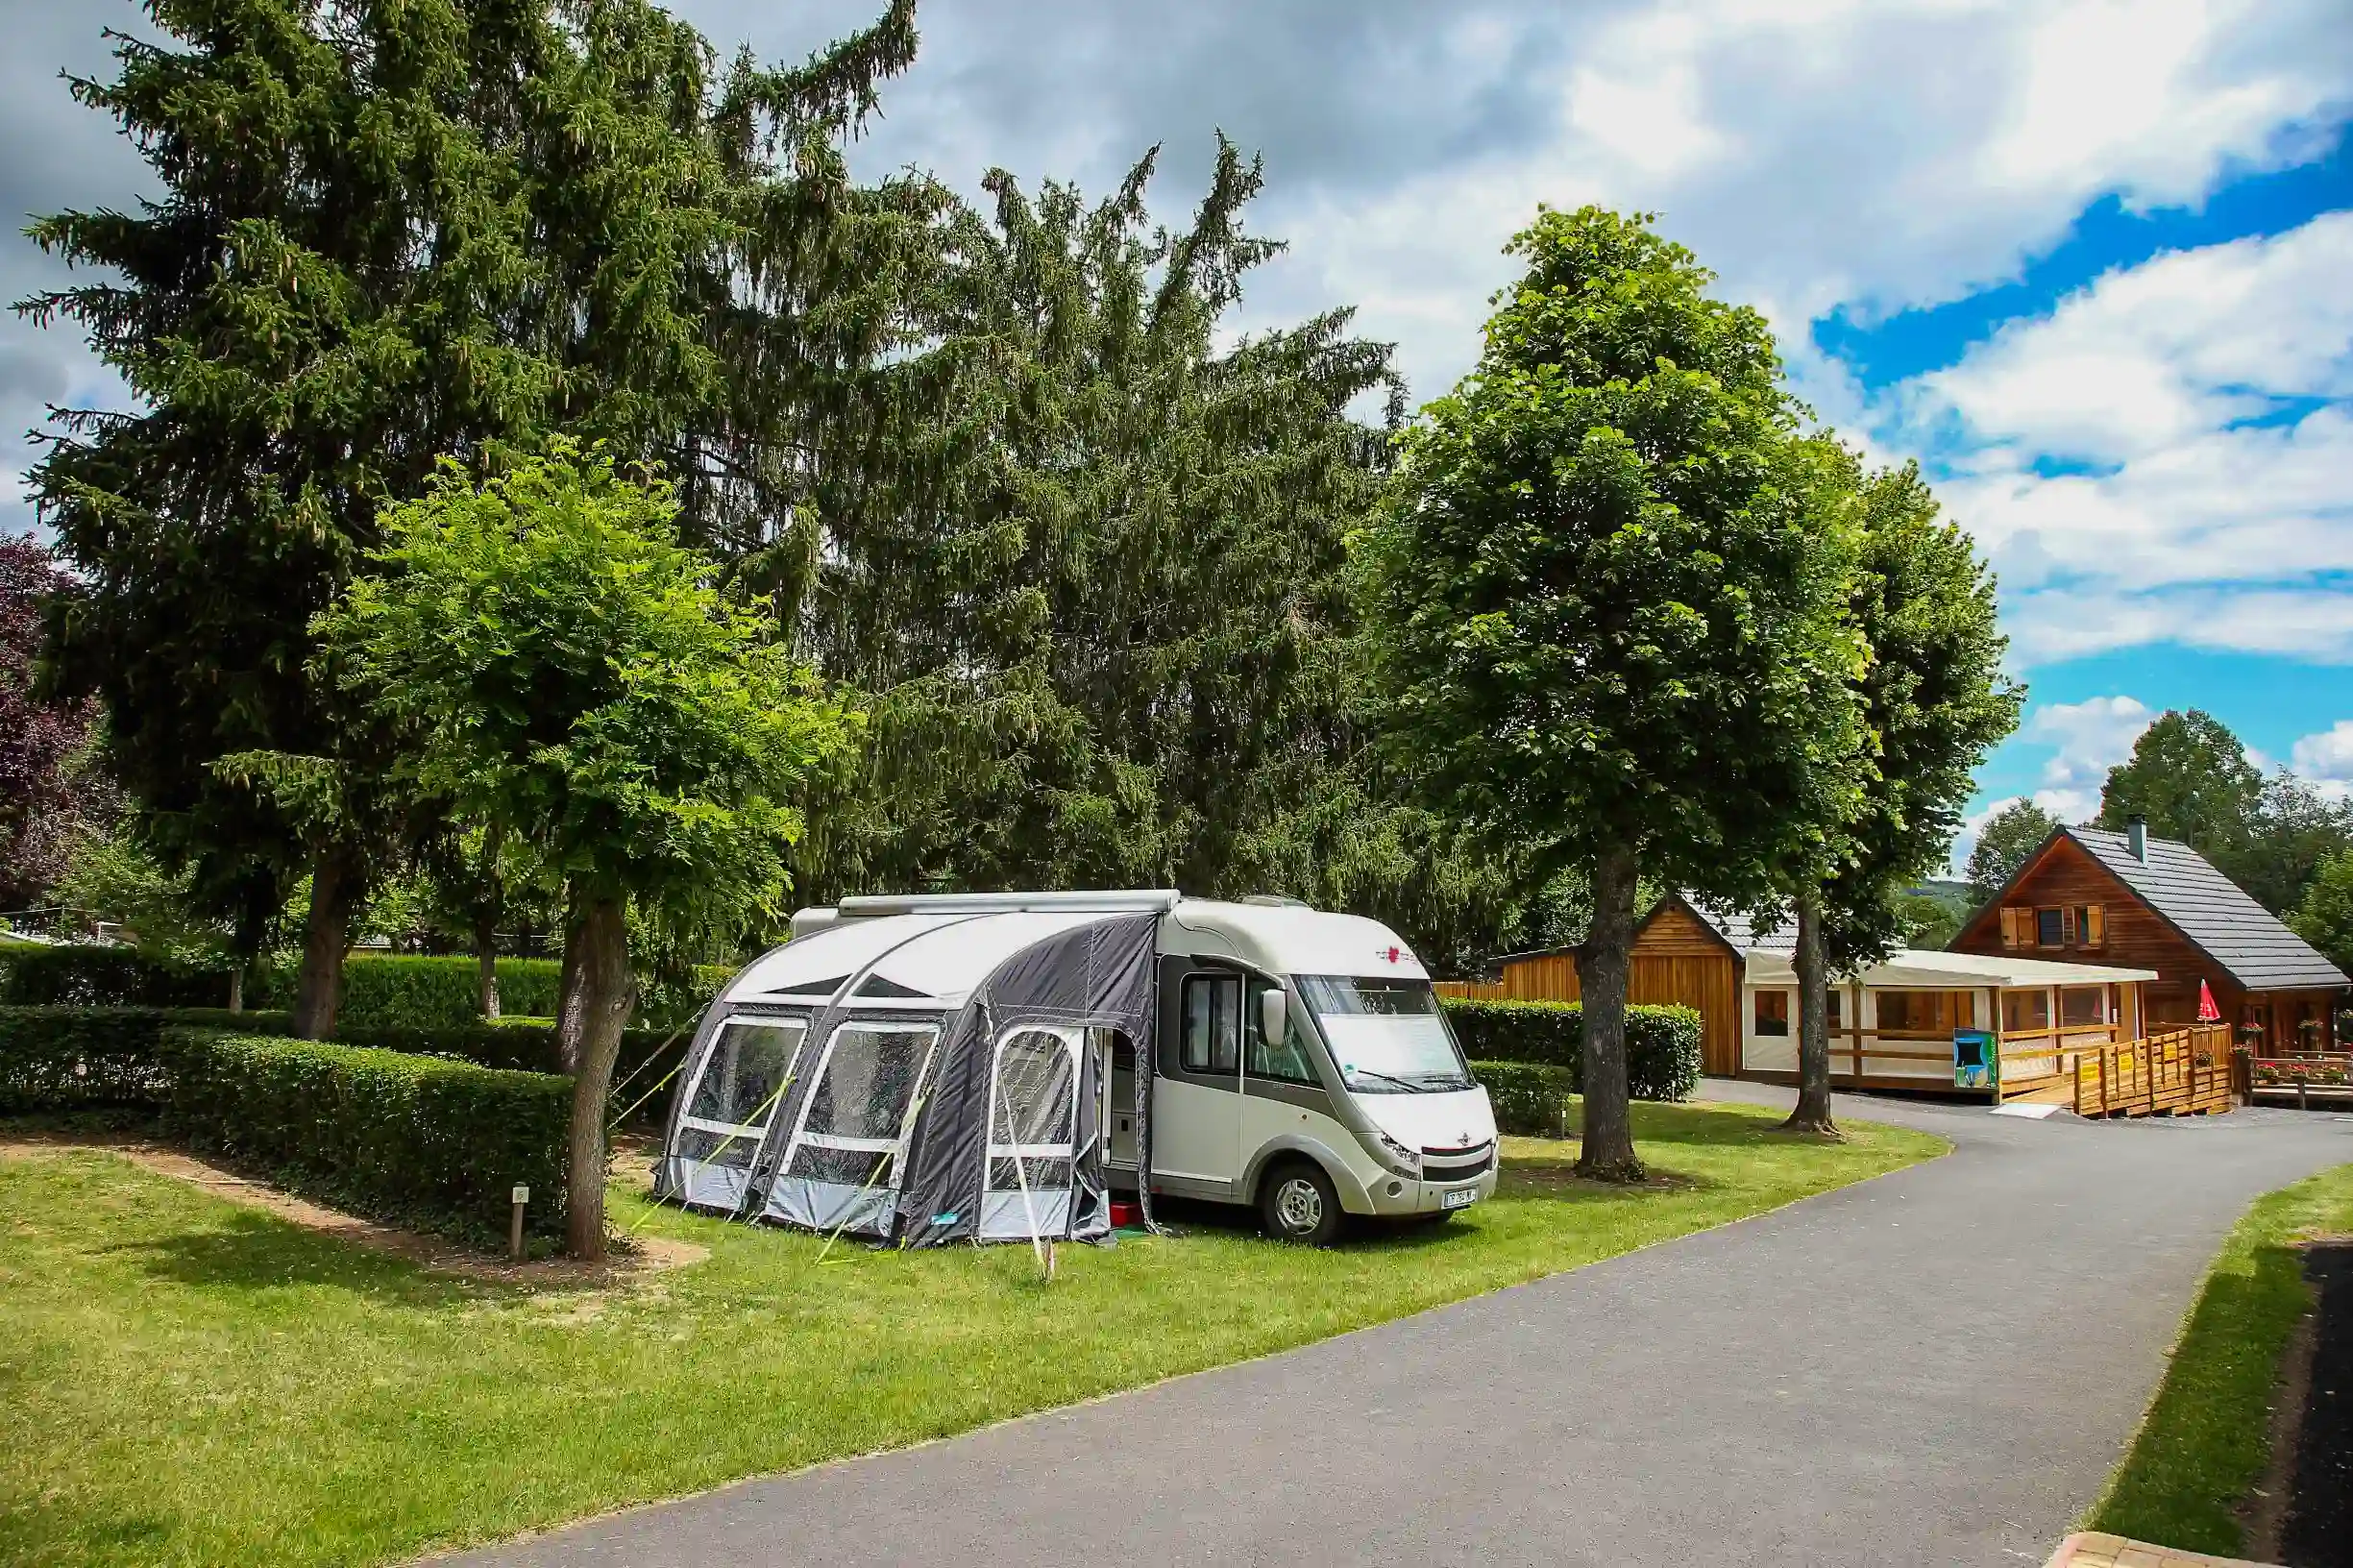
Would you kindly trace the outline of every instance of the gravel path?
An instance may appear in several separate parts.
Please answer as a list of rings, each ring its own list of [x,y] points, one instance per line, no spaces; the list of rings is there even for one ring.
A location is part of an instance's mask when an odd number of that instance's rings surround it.
[[[2353,1156],[2353,1117],[2255,1109],[2214,1119],[2094,1123],[1996,1116],[1982,1106],[1841,1098],[1839,1114],[1925,1128],[1953,1141],[1953,1155],[1760,1217],[1275,1357],[916,1449],[740,1483],[697,1498],[631,1511],[457,1559],[482,1565],[963,1564],[1329,1563],[1631,1565],[2041,1563],[2104,1482],[2161,1376],[2166,1351],[2207,1262],[2253,1197]],[[1786,1090],[1711,1081],[1705,1097],[1786,1104]]]

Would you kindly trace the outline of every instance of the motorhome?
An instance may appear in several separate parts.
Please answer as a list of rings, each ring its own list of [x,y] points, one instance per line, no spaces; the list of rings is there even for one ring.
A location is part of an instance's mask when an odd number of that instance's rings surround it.
[[[1351,1215],[1439,1221],[1493,1193],[1498,1154],[1495,1118],[1409,946],[1380,922],[1273,898],[1220,902],[1150,892],[867,896],[796,915],[791,941],[742,969],[700,1021],[656,1177],[657,1193],[700,1208],[909,1244],[1101,1237],[1116,1194],[1175,1196],[1256,1207],[1271,1236],[1319,1244],[1334,1239]]]

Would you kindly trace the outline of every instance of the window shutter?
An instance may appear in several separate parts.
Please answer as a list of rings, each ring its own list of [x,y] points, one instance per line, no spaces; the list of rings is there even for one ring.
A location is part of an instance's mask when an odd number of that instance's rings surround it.
[[[2002,943],[2005,948],[2014,948],[2020,945],[2019,918],[2021,911],[2014,907],[2004,906],[1999,913]]]
[[[2074,906],[2065,906],[2062,911],[2062,945],[2071,946],[2076,944],[2078,929],[2077,911]]]
[[[2104,906],[2091,905],[2084,908],[2084,928],[2083,941],[2085,945],[2096,947],[2104,945]]]

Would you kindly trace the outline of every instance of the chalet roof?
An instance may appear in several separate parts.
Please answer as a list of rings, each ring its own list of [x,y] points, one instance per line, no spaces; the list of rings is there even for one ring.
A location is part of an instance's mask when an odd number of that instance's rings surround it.
[[[1736,913],[1723,913],[1703,908],[1685,899],[1685,905],[1743,955],[1752,952],[1795,953],[1795,926],[1786,917],[1778,914],[1759,919]]]
[[[2061,830],[2249,991],[2344,988],[2348,977],[2186,844],[2147,836],[2145,863],[2132,855],[2126,834],[2077,825]]]

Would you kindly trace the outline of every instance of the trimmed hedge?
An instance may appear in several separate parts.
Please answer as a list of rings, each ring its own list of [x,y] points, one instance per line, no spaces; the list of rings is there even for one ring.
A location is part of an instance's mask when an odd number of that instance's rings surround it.
[[[0,1006],[134,1007],[226,1007],[230,984],[226,973],[184,970],[150,959],[130,948],[73,943],[52,944],[10,943],[0,947]]]
[[[1540,1064],[1567,1069],[1574,1092],[1581,1090],[1582,1013],[1578,1002],[1448,999],[1441,1002],[1468,1058],[1483,1062]],[[1627,1041],[1631,1097],[1668,1102],[1688,1099],[1697,1087],[1702,1073],[1701,1019],[1697,1011],[1679,1006],[1636,1005],[1627,1009]]]
[[[118,1107],[160,1108],[168,1088],[158,1052],[160,1034],[174,1025],[216,1027],[255,1035],[284,1036],[292,1023],[287,1014],[157,1008],[0,1008],[0,1115]],[[560,1074],[552,1022],[477,1022],[445,1029],[349,1028],[338,1030],[339,1044],[449,1058],[491,1068]],[[676,1080],[663,1083],[684,1059],[693,1032],[632,1028],[623,1036],[614,1075],[616,1112],[635,1107],[630,1125],[657,1123],[667,1112]]]
[[[198,1009],[43,1007],[0,1007],[0,1115],[125,1108],[159,1109],[165,1086],[159,1054],[159,1034],[168,1026],[189,1024],[266,1029],[282,1028],[285,1020]]]
[[[571,1084],[559,1076],[487,1068],[443,1058],[176,1025],[161,1032],[159,1054],[166,1082],[165,1131],[195,1148],[267,1169],[282,1186],[313,1194],[348,1212],[486,1242],[503,1237],[513,1184],[528,1184],[527,1227],[536,1236],[561,1235]]]
[[[1569,1128],[1568,1100],[1575,1091],[1571,1072],[1562,1067],[1525,1063],[1475,1061],[1469,1063],[1475,1077],[1487,1090],[1499,1132],[1511,1135],[1555,1138],[1567,1137]]]
[[[478,961],[471,955],[438,956],[355,952],[345,960],[343,994],[338,1007],[338,1027],[443,1029],[481,1023],[478,1008]],[[555,1009],[562,968],[557,960],[502,957],[496,961],[502,1011],[532,1015],[551,1015]],[[291,1007],[297,983],[299,963],[289,960],[272,966],[253,988],[255,1002],[266,1007]]]

